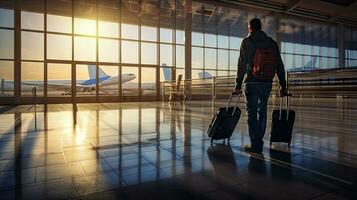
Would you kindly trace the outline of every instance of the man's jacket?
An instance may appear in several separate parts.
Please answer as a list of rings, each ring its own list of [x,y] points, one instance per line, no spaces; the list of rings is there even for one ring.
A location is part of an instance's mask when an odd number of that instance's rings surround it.
[[[272,48],[275,53],[276,51],[276,72],[279,79],[279,83],[282,88],[286,88],[285,72],[279,49],[277,43],[269,37],[262,31],[253,31],[247,36],[249,37],[244,38],[241,44],[240,50],[240,54],[238,62],[238,70],[236,80],[236,89],[241,89],[242,83],[244,78],[244,82],[272,82],[272,80],[259,80],[254,77],[251,73],[251,66],[253,65],[253,61],[256,49],[256,47],[263,48]]]

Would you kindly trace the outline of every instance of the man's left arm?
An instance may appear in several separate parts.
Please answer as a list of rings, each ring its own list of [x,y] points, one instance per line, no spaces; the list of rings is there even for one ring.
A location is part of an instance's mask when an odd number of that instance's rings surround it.
[[[243,40],[240,49],[240,53],[238,61],[238,68],[237,72],[236,81],[235,92],[233,93],[240,93],[241,91],[242,84],[244,77],[246,73],[246,65],[247,61],[246,52],[246,42],[247,41]]]

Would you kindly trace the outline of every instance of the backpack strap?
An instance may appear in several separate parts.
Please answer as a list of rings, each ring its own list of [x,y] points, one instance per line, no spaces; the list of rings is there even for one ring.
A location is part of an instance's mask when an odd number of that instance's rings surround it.
[[[247,39],[251,41],[254,47],[254,53],[255,55],[255,52],[257,48],[257,43],[255,39],[251,36],[247,37]],[[252,68],[251,63],[247,63],[246,66],[246,71],[252,73],[252,69],[250,68]],[[253,56],[252,60],[253,58],[254,60],[254,55]]]
[[[251,41],[252,41],[253,44],[256,50],[257,47],[257,43],[255,39],[251,36],[250,36],[247,38]]]

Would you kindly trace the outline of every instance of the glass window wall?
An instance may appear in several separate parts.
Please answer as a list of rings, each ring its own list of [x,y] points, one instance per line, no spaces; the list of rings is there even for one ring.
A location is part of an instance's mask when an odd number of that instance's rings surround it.
[[[320,23],[303,22],[298,20],[285,19],[280,20],[278,35],[281,39],[281,50],[282,56],[286,69],[290,71],[303,71],[315,69],[321,69],[334,68],[338,67],[338,50],[337,43],[336,26],[330,26]]]
[[[356,67],[357,65],[357,28],[347,27],[345,30],[345,65],[348,67]]]
[[[13,96],[14,88],[14,62],[12,61],[0,61],[0,97],[9,96]]]
[[[72,85],[71,80],[71,65],[69,64],[64,64],[48,63],[47,68],[47,96],[52,97],[56,97],[60,96],[62,97],[67,96],[71,96],[72,95],[71,86]]]
[[[38,96],[46,95],[50,97],[70,97],[73,87],[77,87],[77,96],[124,96],[157,95],[156,87],[158,81],[173,80],[185,72],[185,23],[184,0],[96,0],[76,1],[35,0],[31,1],[20,1],[21,33],[21,92],[21,96],[30,96],[32,87],[38,87]],[[335,24],[329,23],[309,22],[294,18],[284,18],[279,20],[268,14],[253,13],[248,11],[192,1],[192,44],[191,48],[192,62],[191,78],[199,78],[205,76],[224,76],[236,74],[240,47],[243,38],[247,36],[247,23],[252,16],[262,19],[264,31],[273,38],[279,38],[283,60],[286,68],[291,71],[334,68],[338,67],[338,30]],[[15,42],[13,1],[0,1],[0,68],[1,74],[0,96],[14,96],[14,80]],[[357,66],[357,28],[345,26],[345,65],[349,67]],[[147,83],[151,83],[156,86],[146,92]],[[69,81],[64,87],[59,88],[63,80]],[[76,80],[79,87],[72,85],[71,78]],[[43,85],[47,81],[47,90]],[[76,72],[72,78],[73,69]]]

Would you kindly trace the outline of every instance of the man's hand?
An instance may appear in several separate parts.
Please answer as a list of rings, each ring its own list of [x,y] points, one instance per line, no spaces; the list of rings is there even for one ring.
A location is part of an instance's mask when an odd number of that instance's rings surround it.
[[[287,92],[286,88],[281,88],[280,91],[280,97],[283,97],[288,96],[288,92]]]
[[[240,89],[235,89],[232,93],[232,95],[240,95],[242,92],[242,90]]]

